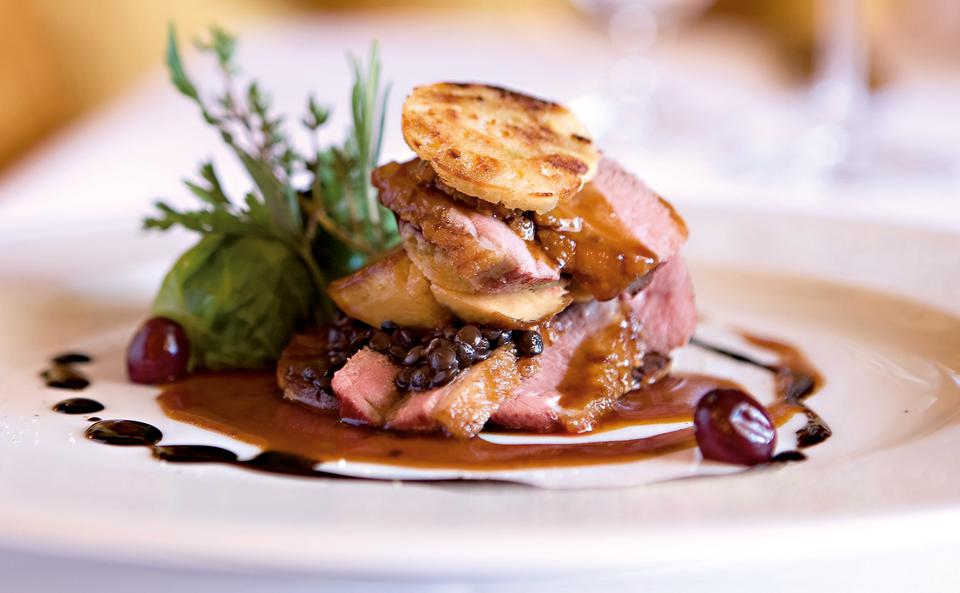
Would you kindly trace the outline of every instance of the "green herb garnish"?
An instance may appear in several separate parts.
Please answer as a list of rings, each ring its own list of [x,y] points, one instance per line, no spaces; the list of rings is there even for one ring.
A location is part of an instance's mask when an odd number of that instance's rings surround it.
[[[164,280],[153,306],[155,315],[168,317],[183,325],[191,341],[191,366],[212,369],[264,367],[274,362],[293,332],[306,322],[325,322],[335,310],[326,293],[327,282],[351,272],[398,242],[394,216],[379,204],[369,176],[379,157],[384,126],[386,91],[382,86],[377,44],[373,44],[366,65],[351,56],[354,81],[351,93],[353,124],[344,145],[319,148],[315,135],[329,118],[329,111],[310,96],[301,124],[311,136],[313,150],[306,154],[296,148],[287,133],[283,118],[272,112],[269,97],[255,81],[241,85],[235,58],[236,39],[219,28],[212,28],[209,41],[196,44],[202,52],[214,55],[224,82],[221,93],[208,100],[184,71],[174,28],[170,26],[166,62],[175,88],[199,106],[203,119],[214,128],[243,165],[253,185],[242,201],[228,199],[212,161],[201,164],[198,181],[184,181],[203,206],[195,210],[178,210],[163,202],[157,202],[158,214],[144,220],[144,228],[165,230],[178,225],[204,235],[200,242],[181,256]]]

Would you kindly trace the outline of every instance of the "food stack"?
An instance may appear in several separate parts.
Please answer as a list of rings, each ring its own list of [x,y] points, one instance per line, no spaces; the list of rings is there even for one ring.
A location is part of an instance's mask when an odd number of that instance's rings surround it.
[[[438,432],[471,438],[487,425],[532,432],[588,432],[624,393],[661,376],[669,364],[669,352],[690,340],[696,321],[692,286],[679,252],[687,236],[686,226],[670,205],[617,163],[599,154],[584,126],[563,106],[512,91],[480,84],[440,83],[415,89],[403,104],[402,134],[417,158],[381,166],[372,175],[381,203],[397,215],[403,247],[330,286],[329,293],[344,315],[329,328],[295,337],[277,371],[286,398],[320,410],[338,413],[344,421],[399,431]]]

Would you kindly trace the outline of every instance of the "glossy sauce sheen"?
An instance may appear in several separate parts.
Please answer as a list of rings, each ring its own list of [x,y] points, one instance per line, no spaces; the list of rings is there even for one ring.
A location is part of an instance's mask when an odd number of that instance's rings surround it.
[[[86,398],[70,398],[56,403],[52,408],[55,412],[66,414],[86,414],[100,411],[105,408],[102,404],[94,400]]]
[[[198,375],[170,386],[157,399],[168,417],[220,432],[270,451],[281,451],[311,460],[326,461],[342,459],[402,466],[488,470],[597,464],[638,460],[696,446],[693,429],[682,429],[642,439],[590,443],[497,445],[478,438],[458,439],[436,435],[407,435],[342,424],[336,415],[317,413],[282,399],[272,374],[253,372]],[[740,388],[735,382],[715,377],[677,374],[624,395],[598,424],[595,430],[608,430],[629,425],[691,420],[695,404],[704,393],[717,388]],[[794,380],[787,380],[788,368],[774,367],[785,376],[778,384],[780,398],[768,409],[778,427],[806,408],[795,394],[798,381],[810,386],[803,397],[810,395],[822,382],[800,353],[791,348],[783,357],[802,367],[793,369]],[[794,455],[784,461],[799,459]]]
[[[235,453],[223,448],[205,445],[157,445],[163,436],[160,430],[153,426],[142,422],[129,420],[102,420],[92,425],[84,432],[87,439],[115,446],[141,446],[150,448],[154,458],[170,463],[214,463],[242,467],[248,469],[270,473],[311,477],[335,478],[339,479],[348,477],[313,469],[316,463],[314,459],[289,453],[274,451],[264,451],[248,460],[239,460]]]
[[[341,423],[336,415],[317,413],[282,399],[270,373],[232,373],[216,375],[199,375],[171,387],[158,397],[159,404],[171,418],[215,430],[266,449],[283,451],[322,461],[342,459],[414,467],[477,469],[501,469],[598,463],[639,459],[693,446],[693,431],[680,431],[646,439],[605,443],[542,445],[497,445],[478,438],[460,439],[434,435],[405,435]]]
[[[632,385],[633,370],[641,365],[644,352],[641,337],[642,329],[639,323],[632,323],[623,315],[618,315],[615,321],[583,340],[574,353],[566,374],[557,389],[561,396],[560,405],[565,408],[581,409],[597,398],[599,390],[605,393],[622,394]]]
[[[819,444],[832,436],[832,431],[827,423],[811,408],[804,401],[819,390],[824,381],[819,372],[798,349],[787,343],[743,332],[742,337],[750,344],[777,354],[779,361],[774,365],[761,363],[749,357],[707,344],[693,342],[701,347],[740,361],[765,369],[775,374],[777,388],[782,400],[774,405],[789,407],[807,416],[807,423],[797,431],[798,447],[805,448]]]
[[[578,285],[599,300],[609,300],[627,290],[636,279],[644,277],[660,263],[655,254],[633,236],[602,194],[589,183],[583,190],[573,197],[561,202],[550,214],[557,219],[581,219],[583,228],[578,232],[543,229],[537,235],[547,254],[563,265],[565,272],[572,274]]]
[[[73,365],[91,363],[93,358],[85,353],[75,352],[65,352],[51,357],[51,367],[42,371],[40,376],[45,380],[47,387],[51,388],[78,391],[85,389],[90,385],[90,380]],[[63,412],[67,413],[85,413],[83,412]]]

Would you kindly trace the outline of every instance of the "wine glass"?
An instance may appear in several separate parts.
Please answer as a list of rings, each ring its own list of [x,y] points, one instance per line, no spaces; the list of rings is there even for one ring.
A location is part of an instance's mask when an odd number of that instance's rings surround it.
[[[605,88],[574,100],[573,106],[595,133],[609,142],[627,142],[635,144],[651,142],[661,120],[658,116],[658,89],[662,78],[659,65],[650,55],[653,47],[664,35],[677,30],[707,8],[713,0],[570,0],[574,6],[601,22],[617,55],[609,70]]]

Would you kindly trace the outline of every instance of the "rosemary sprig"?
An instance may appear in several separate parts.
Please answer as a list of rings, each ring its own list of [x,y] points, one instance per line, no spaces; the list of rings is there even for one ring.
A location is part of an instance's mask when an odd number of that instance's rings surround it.
[[[195,44],[202,53],[214,55],[223,83],[220,93],[209,99],[203,96],[184,67],[173,25],[168,30],[167,65],[174,86],[199,107],[203,119],[218,131],[223,141],[241,162],[254,186],[240,204],[228,199],[212,162],[201,164],[199,181],[184,181],[191,192],[203,203],[200,209],[180,211],[163,202],[157,202],[158,214],[145,219],[144,227],[164,230],[178,225],[198,233],[261,237],[278,241],[295,253],[309,272],[319,298],[321,317],[332,312],[332,305],[326,295],[326,283],[396,244],[397,234],[394,217],[378,203],[369,177],[379,158],[383,135],[387,90],[381,86],[381,67],[377,43],[373,43],[366,65],[353,56],[349,57],[354,76],[351,97],[353,124],[343,145],[319,148],[316,135],[329,119],[329,110],[310,96],[301,123],[312,139],[312,154],[306,155],[297,150],[284,128],[284,118],[272,112],[270,97],[254,80],[242,85],[238,79],[241,72],[235,61],[237,39],[217,26],[211,29],[209,39]],[[294,180],[303,174],[313,179],[304,191],[294,186]]]

